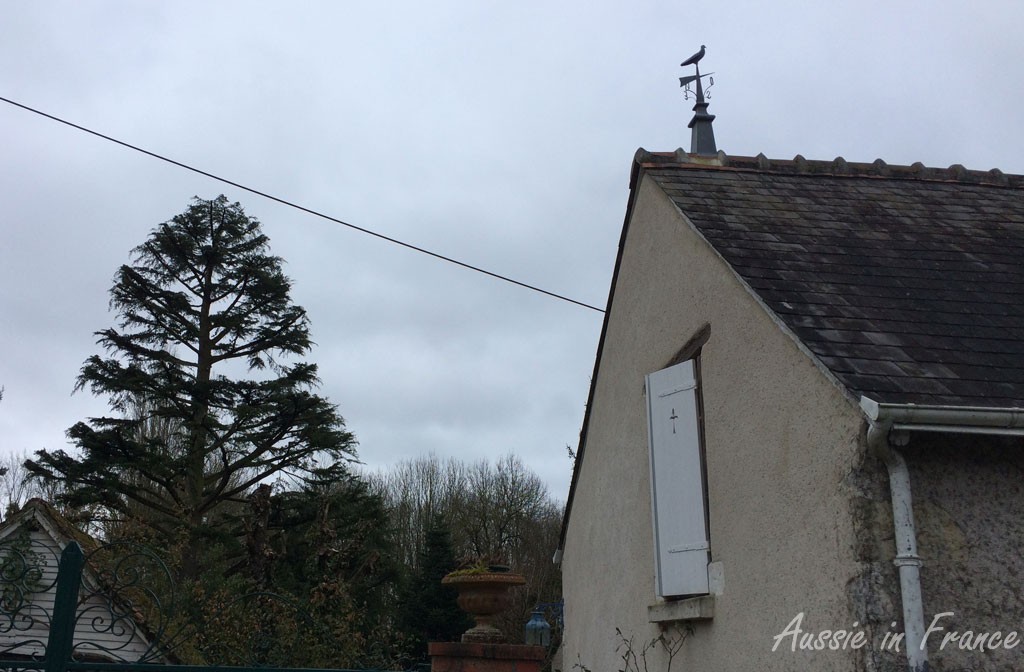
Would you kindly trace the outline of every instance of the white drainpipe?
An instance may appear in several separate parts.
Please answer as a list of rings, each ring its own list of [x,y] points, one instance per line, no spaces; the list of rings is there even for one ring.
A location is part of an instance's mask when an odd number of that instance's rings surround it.
[[[916,533],[913,515],[909,474],[905,460],[892,444],[903,446],[909,441],[909,431],[966,434],[1024,435],[1024,408],[1008,408],[932,406],[908,404],[881,404],[863,396],[859,402],[869,421],[867,440],[869,448],[885,462],[889,475],[896,544],[896,556],[894,563],[899,569],[908,667],[911,672],[927,672],[929,668],[927,650],[921,645],[925,633],[923,606],[919,572],[922,562],[917,553]]]
[[[894,562],[898,569],[900,581],[905,638],[904,642],[907,655],[908,669],[912,672],[925,672],[929,669],[927,650],[922,646],[925,630],[923,605],[919,571],[922,563],[917,551],[916,534],[913,512],[909,473],[905,460],[891,445],[889,438],[891,423],[870,423],[867,438],[869,448],[885,462],[889,476],[896,544],[896,555]],[[900,432],[905,439],[907,432]]]

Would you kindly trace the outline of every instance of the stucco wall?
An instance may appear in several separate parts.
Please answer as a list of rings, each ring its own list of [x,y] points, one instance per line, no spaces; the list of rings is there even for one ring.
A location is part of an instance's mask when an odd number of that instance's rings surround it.
[[[712,560],[724,564],[724,593],[716,597],[714,620],[699,623],[672,663],[672,670],[723,670],[864,669],[864,652],[772,652],[773,639],[801,611],[805,630],[849,628],[856,617],[857,589],[868,567],[857,552],[865,535],[855,534],[854,504],[864,486],[861,414],[777,326],[656,185],[646,178],[641,184],[625,246],[590,417],[589,431],[566,539],[562,565],[566,611],[564,670],[579,662],[594,672],[611,672],[622,667],[616,629],[635,640],[635,651],[662,631],[648,621],[647,606],[654,603],[654,569],[643,375],[666,366],[674,352],[707,321],[712,333],[702,352],[702,359]],[[648,671],[665,670],[668,661],[658,649],[648,657]]]
[[[929,659],[938,670],[1024,670],[1024,530],[1024,441],[1018,438],[937,435],[922,433],[913,435],[903,452],[910,468],[920,554],[924,563],[921,571],[926,627],[938,613],[953,612],[935,623],[945,629],[929,637]],[[951,641],[941,648],[942,637],[950,631],[963,632],[969,630],[976,634],[1017,631],[1021,643],[1013,649],[1000,648],[984,651],[960,650],[960,641]]]

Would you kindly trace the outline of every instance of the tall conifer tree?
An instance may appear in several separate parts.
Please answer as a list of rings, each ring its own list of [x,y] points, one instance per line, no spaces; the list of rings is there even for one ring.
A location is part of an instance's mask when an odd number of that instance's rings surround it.
[[[459,641],[462,633],[472,627],[473,623],[469,616],[457,606],[457,591],[450,586],[442,585],[441,579],[457,566],[448,525],[441,517],[435,515],[430,519],[418,565],[409,585],[401,614],[402,625],[409,639],[410,651],[412,658],[423,662],[427,661],[427,644],[432,641],[441,642]]]
[[[318,382],[316,365],[297,360],[311,350],[307,313],[291,302],[281,259],[269,254],[268,241],[256,219],[246,215],[241,206],[221,196],[211,201],[195,199],[185,212],[156,227],[147,240],[133,251],[132,263],[119,268],[111,294],[111,306],[119,315],[118,327],[96,332],[105,354],[87,358],[75,387],[107,398],[116,416],[95,418],[74,425],[66,432],[81,454],[41,450],[25,465],[35,476],[66,482],[65,503],[72,506],[98,505],[122,517],[134,518],[159,539],[191,539],[194,545],[200,531],[218,517],[226,503],[243,500],[256,484],[272,477],[328,482],[345,474],[347,461],[354,457],[355,441],[333,405],[311,391]]]

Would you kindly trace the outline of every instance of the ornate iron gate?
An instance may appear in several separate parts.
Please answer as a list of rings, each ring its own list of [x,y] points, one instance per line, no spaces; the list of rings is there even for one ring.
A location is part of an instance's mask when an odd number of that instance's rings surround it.
[[[68,543],[55,563],[52,548],[34,546],[27,536],[21,545],[6,543],[0,556],[0,671],[40,670],[44,672],[298,672],[359,672],[355,670],[284,667],[274,663],[288,652],[262,650],[252,644],[263,628],[281,627],[282,604],[299,614],[298,626],[309,627],[311,623],[301,621],[301,611],[282,597],[266,593],[249,594],[259,611],[257,621],[237,623],[228,611],[219,634],[230,640],[237,629],[238,650],[249,655],[242,663],[236,654],[233,664],[217,664],[216,646],[206,651],[196,642],[211,640],[210,633],[196,632],[191,623],[175,621],[169,605],[164,603],[152,584],[171,581],[171,574],[155,554],[120,545],[100,546],[86,555],[77,541]],[[89,561],[105,551],[113,551],[116,559],[97,570]],[[150,568],[128,563],[125,559],[141,555],[155,561]],[[203,665],[181,662],[188,659],[202,659]]]

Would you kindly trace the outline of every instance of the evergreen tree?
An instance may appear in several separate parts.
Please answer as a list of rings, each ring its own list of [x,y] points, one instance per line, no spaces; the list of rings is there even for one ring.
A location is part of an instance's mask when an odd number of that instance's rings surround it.
[[[404,569],[395,557],[388,532],[387,514],[382,497],[369,491],[367,482],[352,474],[348,479],[323,487],[311,485],[301,490],[280,493],[270,499],[269,544],[274,550],[272,590],[294,596],[309,607],[311,614],[321,627],[347,640],[348,645],[356,645],[360,655],[342,660],[336,647],[331,644],[323,648],[323,656],[314,662],[316,667],[359,667],[386,668],[398,653],[394,635],[394,617],[401,605],[396,605],[395,585],[403,579]]]
[[[441,584],[441,579],[457,567],[449,528],[441,516],[433,516],[425,533],[424,545],[417,568],[411,580],[401,615],[405,631],[409,637],[410,653],[413,659],[425,662],[427,658],[427,643],[432,641],[447,642],[459,641],[461,634],[473,626],[472,619],[456,604],[457,592],[454,588]]]
[[[186,541],[192,552],[202,546],[201,539],[233,506],[238,512],[253,486],[271,477],[328,482],[344,477],[356,443],[333,405],[311,391],[318,382],[315,365],[295,360],[309,352],[311,343],[306,312],[289,299],[290,282],[282,270],[282,260],[268,253],[268,241],[256,219],[246,215],[240,205],[221,196],[211,201],[195,199],[185,212],[156,227],[145,242],[133,251],[132,263],[119,268],[111,294],[111,306],[119,315],[118,327],[96,332],[105,354],[91,356],[83,366],[76,387],[106,397],[117,416],[94,418],[71,427],[67,432],[81,454],[42,450],[25,465],[35,476],[67,484],[61,499],[69,506],[99,505],[114,515],[136,520],[159,542]]]

